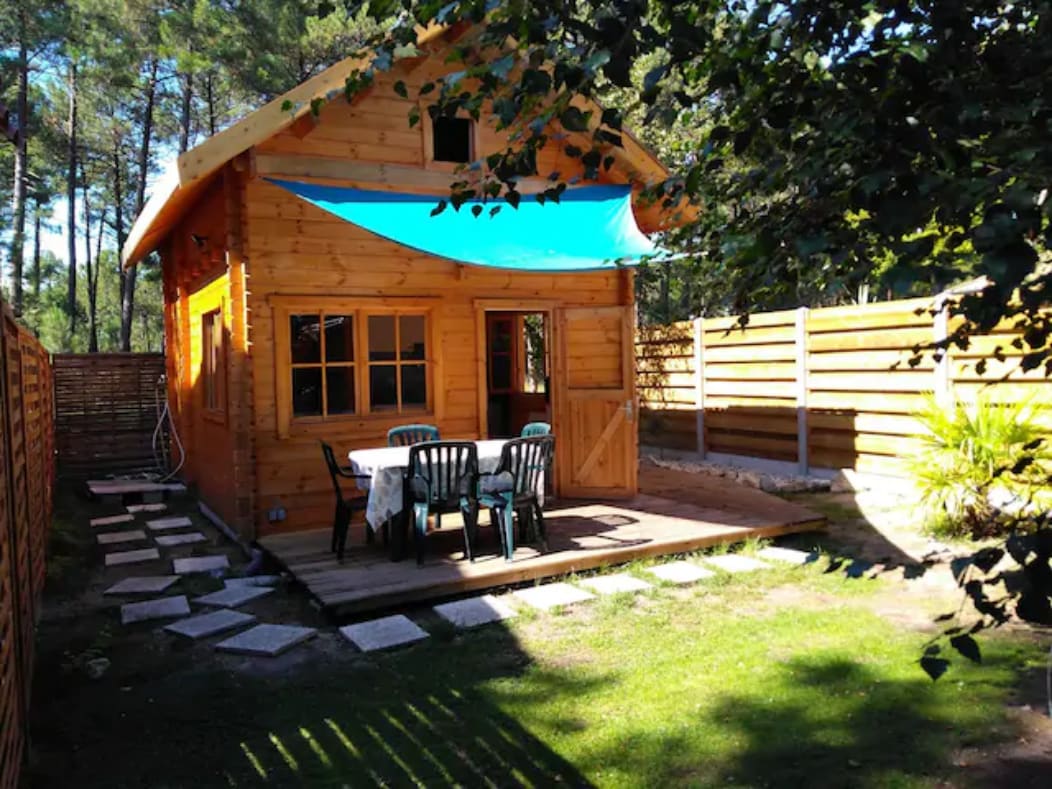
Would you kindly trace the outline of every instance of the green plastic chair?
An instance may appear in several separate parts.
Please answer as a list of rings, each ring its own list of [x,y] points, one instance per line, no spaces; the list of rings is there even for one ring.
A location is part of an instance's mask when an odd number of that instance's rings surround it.
[[[512,439],[504,444],[498,468],[493,473],[480,475],[480,491],[476,507],[491,510],[491,522],[497,529],[502,552],[506,561],[512,561],[515,543],[513,516],[519,517],[520,539],[527,539],[531,527],[536,527],[543,551],[547,551],[547,539],[542,508],[538,492],[552,464],[555,438],[549,434],[526,438]]]
[[[531,422],[524,426],[520,434],[520,438],[525,438],[548,435],[551,435],[551,425],[546,422]]]
[[[465,558],[474,562],[473,549],[478,518],[478,503],[477,492],[479,475],[477,447],[474,442],[452,441],[437,441],[414,444],[411,448],[403,487],[404,497],[404,511],[410,519],[418,565],[423,564],[424,542],[427,535],[428,516],[460,512],[464,521]]]
[[[390,429],[387,434],[387,443],[389,447],[400,446],[410,446],[420,443],[440,440],[439,429],[435,426],[424,424],[409,424]]]

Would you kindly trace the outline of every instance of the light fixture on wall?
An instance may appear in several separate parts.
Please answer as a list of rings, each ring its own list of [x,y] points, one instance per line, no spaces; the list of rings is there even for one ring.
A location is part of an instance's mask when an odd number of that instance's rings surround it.
[[[190,236],[191,240],[200,251],[204,251],[207,246],[208,242],[208,237],[192,233]]]

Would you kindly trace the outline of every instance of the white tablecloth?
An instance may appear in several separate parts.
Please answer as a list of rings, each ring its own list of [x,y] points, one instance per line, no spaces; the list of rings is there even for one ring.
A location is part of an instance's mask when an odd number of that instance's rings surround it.
[[[376,531],[387,521],[403,509],[403,475],[408,465],[410,447],[383,447],[351,451],[348,456],[353,473],[370,476],[370,482],[359,482],[360,487],[369,491],[365,516],[367,523]],[[498,466],[505,439],[488,439],[475,442],[478,448],[479,470],[483,473],[492,473]]]

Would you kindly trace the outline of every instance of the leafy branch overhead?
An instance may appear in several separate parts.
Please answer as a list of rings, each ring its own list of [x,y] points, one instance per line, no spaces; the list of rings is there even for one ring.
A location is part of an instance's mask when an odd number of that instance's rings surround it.
[[[682,273],[702,280],[690,311],[733,311],[833,301],[869,283],[895,295],[930,293],[972,276],[987,275],[990,286],[955,301],[952,309],[965,320],[948,342],[966,345],[969,332],[992,327],[1006,316],[1022,318],[1029,365],[1038,366],[1048,357],[1049,322],[1039,311],[1047,301],[1052,218],[1046,192],[1052,182],[1052,103],[1045,84],[1052,69],[1052,6],[1039,0],[1008,4],[986,0],[958,3],[846,2],[722,2],[652,3],[629,0],[500,3],[465,0],[458,2],[376,2],[369,7],[377,15],[405,13],[373,65],[383,69],[416,44],[416,25],[472,26],[450,49],[451,75],[420,91],[430,113],[487,115],[512,133],[509,149],[485,153],[476,170],[483,195],[497,197],[522,176],[535,175],[538,149],[554,140],[582,163],[585,178],[596,178],[623,140],[621,122],[626,118],[647,140],[665,131],[674,142],[661,146],[672,177],[649,185],[652,197],[672,206],[687,198],[703,207],[700,217],[671,240],[695,262]],[[588,137],[585,147],[555,140],[559,129]],[[579,98],[610,102],[600,117],[585,110]]]

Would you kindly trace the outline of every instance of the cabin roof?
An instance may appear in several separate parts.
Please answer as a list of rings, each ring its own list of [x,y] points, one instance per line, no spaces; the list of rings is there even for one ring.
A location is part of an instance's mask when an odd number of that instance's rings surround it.
[[[159,246],[224,166],[241,154],[287,128],[311,112],[312,102],[317,99],[328,101],[343,93],[348,73],[370,66],[371,57],[345,58],[181,154],[155,184],[150,197],[137,218],[122,249],[122,265],[133,266]],[[643,184],[658,182],[668,176],[668,170],[654,154],[625,129],[622,133],[622,147],[610,146],[608,153],[621,163]],[[418,29],[417,46],[430,54],[465,33],[466,25],[450,27],[434,25]]]

